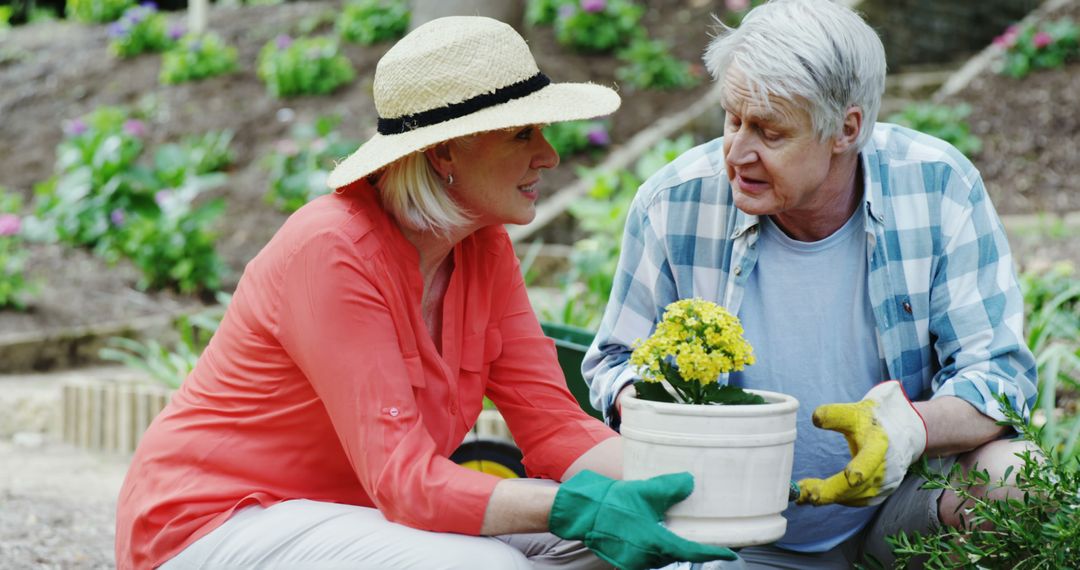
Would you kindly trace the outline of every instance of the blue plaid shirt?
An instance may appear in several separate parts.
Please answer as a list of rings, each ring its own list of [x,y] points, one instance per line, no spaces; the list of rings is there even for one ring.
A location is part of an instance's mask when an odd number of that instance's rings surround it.
[[[868,260],[867,287],[875,319],[879,354],[890,377],[900,380],[912,400],[956,395],[993,419],[1004,418],[995,395],[1005,394],[1013,407],[1027,417],[1036,397],[1036,365],[1023,337],[1023,304],[1005,232],[974,166],[952,146],[932,137],[892,124],[879,124],[861,153]],[[759,219],[734,207],[720,138],[689,150],[643,183],[629,211],[614,286],[599,331],[583,362],[583,374],[590,387],[592,404],[617,426],[613,405],[618,390],[640,377],[628,363],[633,341],[649,337],[668,303],[693,296],[713,300],[738,314],[745,284],[756,263]]]

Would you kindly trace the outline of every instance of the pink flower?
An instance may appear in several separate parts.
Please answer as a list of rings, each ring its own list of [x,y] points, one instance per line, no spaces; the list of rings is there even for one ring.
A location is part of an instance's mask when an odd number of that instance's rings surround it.
[[[725,6],[728,11],[733,12],[741,12],[749,8],[750,4],[750,0],[725,0]]]
[[[10,236],[18,234],[21,229],[21,221],[20,217],[14,214],[0,214],[0,236]]]
[[[1052,44],[1054,40],[1049,34],[1043,31],[1040,31],[1033,35],[1032,42],[1035,48],[1040,49],[1044,48]]]
[[[125,134],[136,137],[140,137],[146,134],[146,129],[145,125],[142,121],[135,119],[129,119],[124,122],[122,129]]]
[[[275,44],[278,50],[284,50],[293,44],[293,40],[290,36],[285,34],[280,34],[275,39]]]
[[[582,10],[589,13],[596,13],[604,11],[606,8],[606,0],[581,0],[580,5]]]
[[[123,226],[126,218],[123,210],[119,208],[115,208],[110,214],[110,219],[113,225],[118,227]]]
[[[88,129],[87,123],[81,119],[74,119],[66,123],[64,127],[64,132],[69,136],[77,136],[85,133]]]
[[[173,193],[171,189],[165,189],[155,193],[154,198],[155,202],[159,207],[163,207],[172,197]]]
[[[280,154],[290,157],[296,156],[300,152],[300,148],[296,141],[292,139],[280,139],[275,144],[275,150]]]

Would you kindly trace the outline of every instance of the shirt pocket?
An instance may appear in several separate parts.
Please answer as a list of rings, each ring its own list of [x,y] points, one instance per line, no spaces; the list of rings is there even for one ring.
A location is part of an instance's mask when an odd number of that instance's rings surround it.
[[[459,393],[461,397],[462,416],[470,426],[479,415],[482,405],[483,396],[489,377],[491,363],[498,358],[502,350],[502,340],[500,331],[494,327],[482,332],[466,336],[463,343],[459,379]]]

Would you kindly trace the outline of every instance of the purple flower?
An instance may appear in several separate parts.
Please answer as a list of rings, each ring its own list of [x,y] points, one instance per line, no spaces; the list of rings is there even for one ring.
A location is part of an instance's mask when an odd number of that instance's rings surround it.
[[[1054,40],[1052,36],[1044,31],[1040,31],[1033,35],[1032,42],[1035,48],[1040,49],[1044,48],[1052,44]]]
[[[12,214],[0,214],[0,236],[10,236],[18,234],[21,229],[21,220],[19,216]]]
[[[577,6],[573,4],[562,4],[558,9],[557,17],[560,19],[565,19],[573,16],[577,11]]]
[[[113,225],[118,227],[124,225],[125,221],[125,214],[123,210],[119,208],[113,210],[110,214],[110,219]]]
[[[136,25],[142,22],[145,18],[147,14],[142,10],[136,8],[131,10],[126,14],[126,18],[129,23],[133,25]]]
[[[120,38],[126,36],[128,33],[129,29],[126,24],[121,21],[117,21],[110,24],[107,31],[109,38]]]
[[[139,4],[144,8],[150,11],[157,11],[158,7],[156,3],[152,1],[148,0]]]
[[[275,37],[275,44],[278,50],[284,50],[288,48],[293,43],[293,39],[288,35],[282,34]]]
[[[80,135],[84,133],[88,130],[87,124],[81,119],[75,119],[67,122],[64,127],[64,131],[67,135],[72,137]]]
[[[185,30],[183,26],[178,24],[172,24],[168,29],[167,35],[171,40],[176,41],[180,39],[184,34]]]
[[[154,198],[156,204],[160,207],[164,207],[166,202],[170,201],[173,195],[173,191],[170,189],[164,189],[166,190],[161,190],[155,193]]]
[[[201,39],[193,39],[188,46],[189,51],[195,53],[201,51],[202,47],[202,43]]]
[[[607,130],[603,125],[597,124],[589,129],[586,135],[587,140],[591,145],[598,146],[606,146],[611,143],[610,136]]]
[[[135,119],[129,119],[124,122],[122,129],[124,133],[134,137],[143,137],[146,133],[145,122]]]
[[[607,5],[606,0],[580,0],[580,6],[583,11],[590,13],[594,13],[603,12],[606,8]]]

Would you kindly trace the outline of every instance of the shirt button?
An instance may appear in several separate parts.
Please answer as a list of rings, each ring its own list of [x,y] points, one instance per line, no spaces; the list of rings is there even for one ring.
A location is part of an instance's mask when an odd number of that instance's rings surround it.
[[[734,274],[737,276],[741,275],[741,266],[737,266],[734,270]]]
[[[396,417],[398,416],[400,412],[399,412],[398,408],[394,407],[392,407],[388,409],[387,413],[392,417]]]

